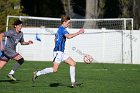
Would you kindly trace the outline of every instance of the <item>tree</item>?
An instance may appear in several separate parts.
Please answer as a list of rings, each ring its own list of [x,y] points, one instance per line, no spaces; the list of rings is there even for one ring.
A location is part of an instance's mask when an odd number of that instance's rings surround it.
[[[103,18],[104,17],[104,13],[105,9],[104,10],[105,6],[105,0],[98,0],[98,18]]]
[[[64,10],[66,15],[70,15],[68,16],[72,17],[73,11],[71,4],[71,0],[61,0],[63,4]]]
[[[134,29],[139,29],[140,25],[140,21],[139,23],[140,17],[140,11],[139,13],[140,5],[140,1],[138,0],[120,0],[120,4],[122,8],[121,7],[122,11],[122,15],[119,17],[132,18],[134,19]]]
[[[98,16],[97,12],[98,8],[98,0],[86,0],[86,19],[96,19]],[[85,22],[84,27],[85,28],[95,28],[96,27],[96,23],[95,22],[93,23],[89,22]]]
[[[29,14],[30,16],[45,17],[55,17],[53,18],[59,17],[63,14],[65,14],[65,13],[62,1],[60,0],[21,0],[21,5],[25,6],[24,7],[23,12]]]
[[[140,18],[140,11],[139,13],[140,7],[140,0],[133,0],[133,11],[132,15],[133,13],[134,23],[134,29],[140,29],[140,20],[139,22]]]
[[[118,18],[121,14],[121,10],[120,1],[118,0],[105,0],[104,12],[103,17],[104,18]],[[124,0],[122,0],[122,1],[123,1]]]
[[[129,18],[133,16],[133,6],[132,8],[133,4],[133,0],[119,0],[121,8],[122,15],[121,13],[120,17]]]
[[[6,27],[6,21],[7,15],[12,15],[16,16],[17,14],[17,16],[26,15],[22,13],[22,8],[24,7],[20,6],[20,0],[0,0],[0,32],[4,32]]]

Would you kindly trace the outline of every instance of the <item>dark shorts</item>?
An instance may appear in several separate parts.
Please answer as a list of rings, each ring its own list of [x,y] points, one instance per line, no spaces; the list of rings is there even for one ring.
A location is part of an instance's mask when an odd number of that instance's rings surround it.
[[[7,63],[9,59],[12,59],[18,55],[20,54],[18,53],[14,50],[9,50],[11,51],[4,51],[0,52],[2,53],[0,57],[0,60],[7,61]]]

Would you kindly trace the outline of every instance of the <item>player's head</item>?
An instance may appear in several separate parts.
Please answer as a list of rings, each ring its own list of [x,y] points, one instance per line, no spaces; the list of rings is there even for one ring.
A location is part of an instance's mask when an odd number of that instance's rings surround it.
[[[20,31],[22,27],[22,23],[24,23],[20,20],[16,20],[13,24],[15,26],[13,27],[17,29],[16,30]]]
[[[61,16],[61,23],[64,27],[68,27],[70,24],[70,17],[65,15]]]
[[[15,26],[19,25],[23,23],[22,21],[18,19],[18,20],[15,21],[13,25]]]

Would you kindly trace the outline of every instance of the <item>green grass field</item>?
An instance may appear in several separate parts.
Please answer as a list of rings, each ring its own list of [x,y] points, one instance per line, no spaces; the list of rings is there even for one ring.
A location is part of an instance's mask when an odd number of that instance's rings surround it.
[[[0,93],[140,93],[140,65],[120,64],[94,64],[96,63],[91,64],[77,63],[76,74],[76,80],[81,83],[84,83],[80,86],[75,88],[71,88],[70,85],[71,85],[69,75],[69,66],[66,64],[62,63],[57,73],[46,75],[45,75],[38,77],[35,83],[32,82],[32,73],[33,71],[43,69],[43,68],[52,66],[52,63],[48,62],[28,62],[24,63],[20,69],[15,73],[15,77],[17,78],[17,82],[12,81],[7,78],[7,75],[10,70],[13,66],[15,62],[9,62],[5,68],[1,70],[0,71]]]

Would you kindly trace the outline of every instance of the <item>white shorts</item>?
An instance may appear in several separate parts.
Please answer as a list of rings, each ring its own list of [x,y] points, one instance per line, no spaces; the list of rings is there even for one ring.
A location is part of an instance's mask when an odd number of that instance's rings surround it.
[[[53,51],[53,62],[62,63],[60,62],[64,61],[69,58],[69,56],[63,52],[59,51],[55,51],[54,53]]]

